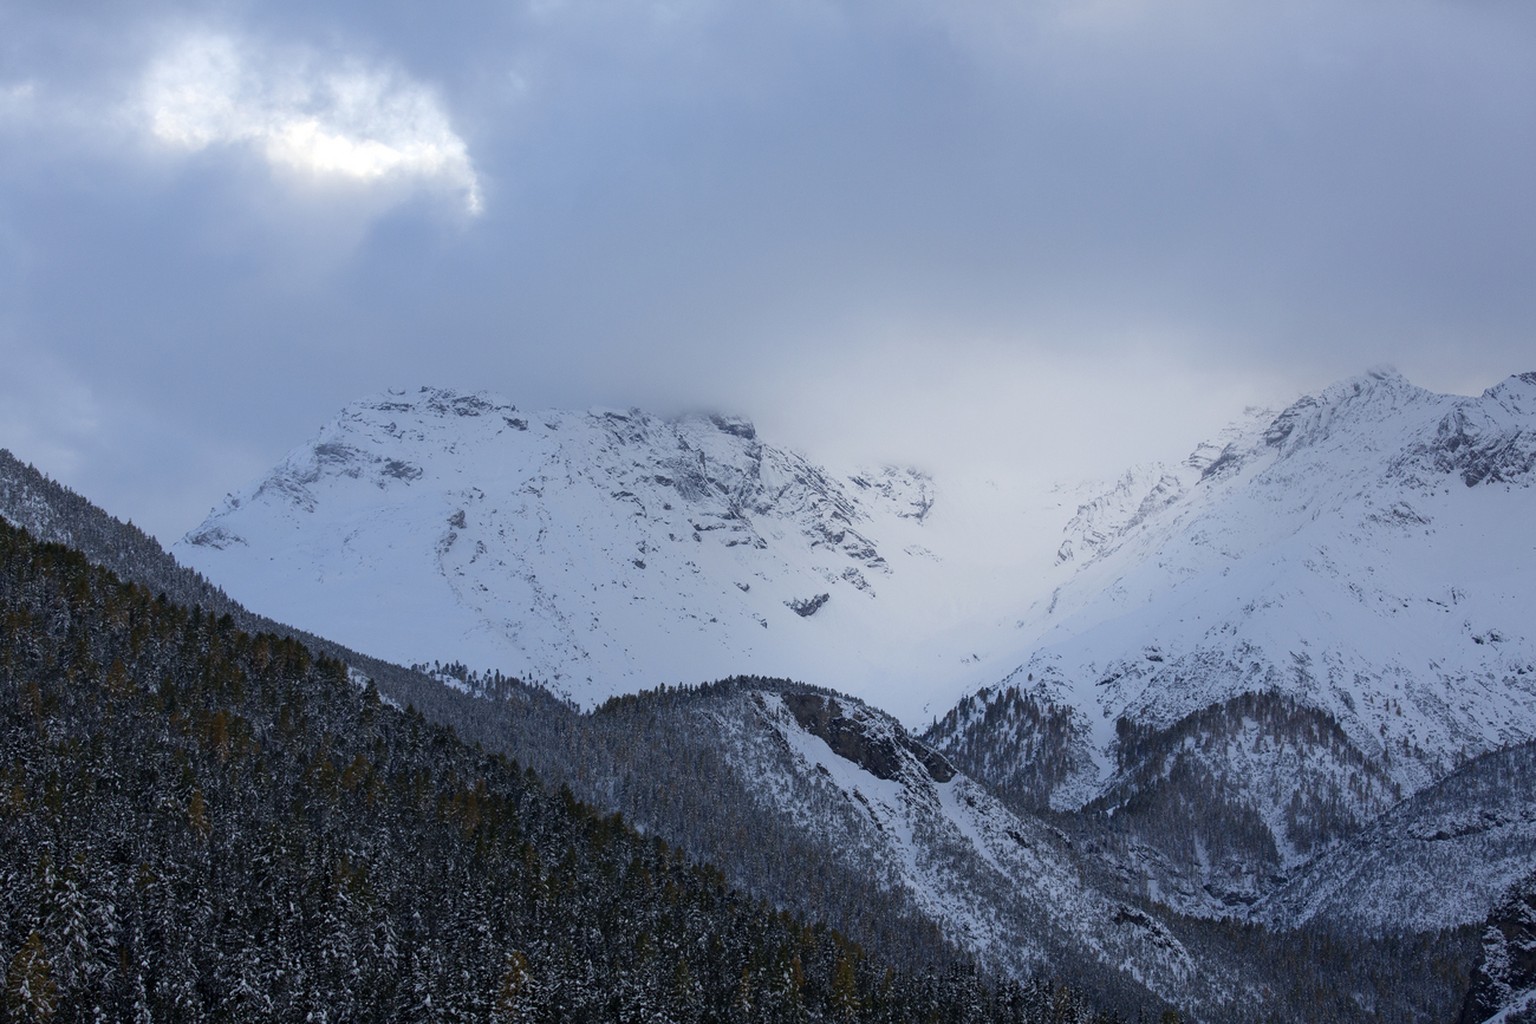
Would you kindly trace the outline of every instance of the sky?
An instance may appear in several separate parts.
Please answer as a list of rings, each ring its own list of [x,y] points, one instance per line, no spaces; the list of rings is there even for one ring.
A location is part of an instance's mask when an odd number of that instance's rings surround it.
[[[500,0],[494,3],[10,0],[0,6],[0,445],[170,543],[224,496],[258,478],[348,402],[385,389],[423,384],[494,391],[525,407],[637,406],[661,412],[714,409],[752,416],[762,435],[829,461],[889,461],[1030,480],[1111,473],[1130,462],[1175,457],[1251,405],[1274,406],[1384,363],[1432,389],[1472,394],[1536,365],[1536,11],[1526,0]]]

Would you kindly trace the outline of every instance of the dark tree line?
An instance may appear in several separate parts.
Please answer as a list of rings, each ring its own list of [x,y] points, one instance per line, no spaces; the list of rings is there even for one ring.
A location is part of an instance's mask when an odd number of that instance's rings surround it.
[[[951,759],[960,769],[973,778],[986,781],[990,789],[1008,805],[1026,814],[1049,811],[1051,794],[1075,775],[1094,770],[1085,751],[1085,727],[1074,719],[1071,708],[1054,703],[1011,685],[983,689],[962,699],[924,732],[922,739]]]

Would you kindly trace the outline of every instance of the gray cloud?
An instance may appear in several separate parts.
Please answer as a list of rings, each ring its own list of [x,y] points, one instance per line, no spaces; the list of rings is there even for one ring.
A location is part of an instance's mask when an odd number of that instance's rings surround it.
[[[1384,361],[1429,386],[1469,391],[1531,366],[1536,250],[1536,15],[1524,4],[1438,2],[1241,4],[1210,0],[1001,3],[712,2],[468,4],[447,13],[391,1],[365,4],[8,5],[0,30],[0,354],[34,378],[19,386],[37,407],[76,409],[52,392],[92,395],[91,416],[34,422],[12,445],[69,466],[86,492],[172,536],[349,399],[375,389],[426,382],[497,389],[522,403],[737,407],[813,449],[942,463],[966,457],[1040,473],[1175,452],[1251,401],[1277,402]],[[147,83],[224,44],[237,71],[215,88],[191,75],[179,109],[200,147],[170,146],[143,128]],[[342,161],[396,160],[368,186],[320,173],[283,147],[296,122],[338,140]]]
[[[431,92],[389,69],[370,66],[354,58],[328,59],[306,52],[273,52],[221,33],[193,32],[176,40],[152,62],[143,77],[136,111],[152,138],[172,149],[195,152],[219,145],[251,147],[272,167],[311,181],[338,180],[362,187],[412,180],[439,182],[461,194],[467,213],[482,212],[479,182],[463,140],[453,131]]]

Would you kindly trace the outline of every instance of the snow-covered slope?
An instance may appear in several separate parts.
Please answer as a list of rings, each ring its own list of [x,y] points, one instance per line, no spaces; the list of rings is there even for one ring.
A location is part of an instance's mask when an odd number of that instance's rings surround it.
[[[781,683],[764,687],[747,680],[675,706],[692,720],[674,733],[707,739],[731,767],[720,774],[741,784],[731,797],[757,806],[775,836],[797,835],[806,847],[825,851],[863,882],[864,898],[911,907],[950,940],[1006,973],[1027,977],[1045,972],[1103,994],[1104,1005],[1121,1009],[1130,1020],[1147,1009],[1146,989],[1197,1021],[1249,1021],[1257,1005],[1275,1020],[1438,1020],[1444,1015],[1393,988],[1405,965],[1361,942],[1345,957],[1325,963],[1308,959],[1299,984],[1295,968],[1278,967],[1278,957],[1292,955],[1286,938],[1224,923],[1208,924],[1166,914],[1153,903],[1108,881],[1094,838],[1077,833],[1068,817],[1017,813],[887,716],[855,698]],[[1318,985],[1328,987],[1329,1012],[1318,1012]],[[1373,987],[1384,984],[1388,991],[1372,997]]]
[[[250,607],[403,663],[448,659],[539,680],[583,703],[661,683],[694,682],[744,672],[789,676],[855,691],[909,716],[927,699],[927,680],[955,676],[975,645],[959,638],[977,621],[965,594],[946,590],[943,560],[929,547],[935,487],[921,472],[888,468],[835,476],[792,452],[764,443],[746,421],[714,415],[662,419],[639,412],[524,412],[495,397],[425,389],[355,403],[257,485],[227,501],[173,549],[178,558],[202,571]]]
[[[1063,832],[1038,818],[1015,813],[904,730],[893,718],[852,697],[790,689],[734,691],[699,707],[740,778],[751,780],[748,796],[812,844],[844,852],[876,890],[891,892],[939,925],[948,939],[1008,974],[1027,978],[1046,970],[1103,988],[1129,980],[1183,1007],[1199,1006],[1217,1018],[1258,995],[1253,980],[1228,962],[1191,948],[1146,906],[1105,893],[1092,876],[1090,866]]]
[[[1062,550],[1079,567],[1017,623],[1017,668],[1005,681],[1040,701],[1075,708],[1102,786],[1116,769],[1116,723],[1124,719],[1141,729],[1165,729],[1207,707],[1253,692],[1281,693],[1334,719],[1354,746],[1410,793],[1440,777],[1465,758],[1536,736],[1536,501],[1536,373],[1513,377],[1473,399],[1430,393],[1387,370],[1333,386],[1230,438],[1213,458],[1208,449],[1174,470],[1125,482],[1127,492],[1085,507]],[[1079,805],[1098,788],[1079,779],[1052,795],[1058,805]]]
[[[1481,922],[1508,887],[1536,869],[1536,745],[1528,743],[1482,756],[1395,807],[1357,835],[1325,852],[1255,909],[1258,917],[1282,928],[1316,920],[1344,929],[1430,931]]]

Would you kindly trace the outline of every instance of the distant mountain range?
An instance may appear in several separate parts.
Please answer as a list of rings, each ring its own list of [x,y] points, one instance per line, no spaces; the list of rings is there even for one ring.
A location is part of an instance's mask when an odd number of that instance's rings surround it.
[[[1173,1004],[1207,1020],[1244,1020],[1245,1004],[1328,1020],[1434,1020],[1454,1016],[1472,953],[1470,937],[1514,883],[1536,871],[1536,796],[1529,784],[1536,729],[1536,373],[1513,377],[1474,399],[1434,394],[1384,370],[1340,383],[1277,414],[1254,412],[1180,461],[1136,468],[1104,486],[1070,484],[1011,517],[1038,545],[1038,572],[982,597],[975,542],[942,480],[908,468],[835,473],[761,439],[746,421],[715,415],[666,420],[635,411],[526,413],[495,397],[426,389],[356,403],[264,479],[228,501],[173,550],[244,605],[388,661],[427,663],[437,681],[371,661],[386,697],[394,691],[713,862],[750,890],[801,906],[821,904],[841,925],[915,952],[924,926],[988,970],[1019,978],[1059,970],[1123,1008]],[[15,469],[0,474],[0,514],[35,529],[57,503]],[[892,704],[909,726],[959,700],[918,735],[878,709]],[[697,692],[650,686],[751,676]]]

